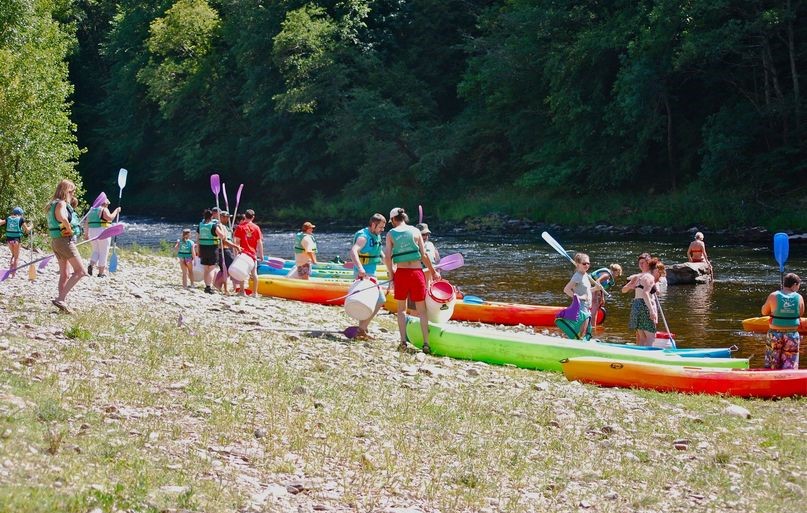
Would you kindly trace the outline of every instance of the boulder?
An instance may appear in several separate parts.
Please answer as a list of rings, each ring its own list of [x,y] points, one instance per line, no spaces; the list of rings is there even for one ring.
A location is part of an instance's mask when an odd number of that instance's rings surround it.
[[[712,276],[711,269],[708,264],[701,262],[695,263],[691,262],[674,264],[666,268],[666,274],[668,285],[695,284],[703,284],[711,282]]]

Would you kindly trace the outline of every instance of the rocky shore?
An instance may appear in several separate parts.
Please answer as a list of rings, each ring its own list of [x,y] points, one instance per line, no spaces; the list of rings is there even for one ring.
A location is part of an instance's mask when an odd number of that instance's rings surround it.
[[[394,316],[383,314],[371,326],[371,341],[349,341],[340,333],[353,322],[338,308],[273,299],[204,294],[201,289],[182,289],[175,259],[130,251],[122,253],[118,271],[107,278],[88,277],[67,297],[74,315],[61,314],[49,301],[55,296],[57,266],[54,261],[30,283],[26,271],[0,285],[0,507],[9,511],[311,512],[316,511],[368,511],[388,513],[574,511],[795,511],[804,500],[807,452],[804,400],[757,401],[600,389],[568,382],[560,375],[394,351],[398,338]],[[1,248],[0,263],[8,264],[8,250]]]

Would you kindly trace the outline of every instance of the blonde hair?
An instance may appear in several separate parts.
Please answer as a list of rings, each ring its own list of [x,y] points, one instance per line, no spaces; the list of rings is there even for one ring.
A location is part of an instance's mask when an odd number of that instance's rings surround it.
[[[573,259],[575,263],[580,264],[584,258],[589,258],[588,254],[578,252],[574,255]]]
[[[616,263],[614,263],[609,266],[609,269],[614,277],[615,278],[620,276],[624,273],[623,272],[621,265]]]
[[[704,236],[702,232],[697,232],[694,237],[696,241],[697,240],[703,240],[704,238]]]
[[[67,179],[63,179],[57,186],[51,201],[48,204],[45,209],[46,211],[49,210],[52,204],[57,201],[61,201],[70,202],[67,198],[69,191],[75,192],[76,187],[74,183]]]

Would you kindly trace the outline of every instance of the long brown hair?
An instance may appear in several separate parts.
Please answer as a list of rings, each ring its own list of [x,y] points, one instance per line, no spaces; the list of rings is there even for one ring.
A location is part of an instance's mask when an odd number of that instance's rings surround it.
[[[67,179],[63,179],[57,186],[51,201],[46,206],[45,210],[48,211],[54,202],[63,201],[68,202],[68,196],[70,189],[74,192],[76,187],[74,183]]]

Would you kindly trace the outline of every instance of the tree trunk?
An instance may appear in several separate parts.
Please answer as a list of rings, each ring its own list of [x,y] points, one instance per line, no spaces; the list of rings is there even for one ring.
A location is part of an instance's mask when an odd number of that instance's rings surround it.
[[[788,47],[790,63],[790,68],[793,85],[794,107],[796,129],[796,133],[800,136],[801,132],[800,125],[800,95],[798,74],[796,64],[795,48],[794,39],[793,18],[795,14],[791,9],[791,0],[787,0],[786,7],[790,14],[787,26]]]

